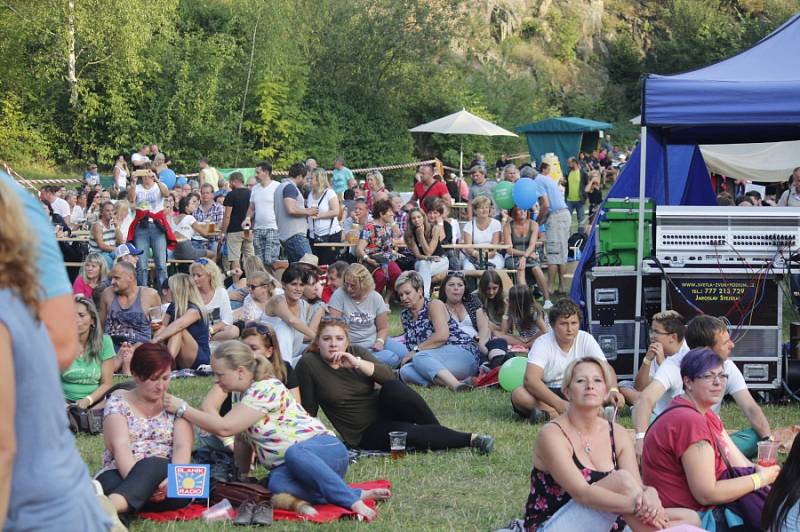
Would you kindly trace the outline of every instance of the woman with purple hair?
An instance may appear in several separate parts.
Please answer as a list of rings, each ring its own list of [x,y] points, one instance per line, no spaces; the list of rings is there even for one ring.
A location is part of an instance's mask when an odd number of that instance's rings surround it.
[[[642,458],[642,475],[644,483],[655,487],[665,507],[691,508],[699,513],[703,522],[722,519],[722,512],[714,512],[716,507],[734,502],[749,494],[773,483],[779,471],[779,466],[764,467],[752,464],[737,448],[730,439],[720,418],[713,412],[712,407],[722,399],[728,376],[725,372],[723,359],[710,348],[703,347],[690,350],[680,363],[684,394],[676,397],[669,406],[651,425],[645,437]],[[729,465],[735,468],[754,467],[753,474],[734,478],[725,477]]]

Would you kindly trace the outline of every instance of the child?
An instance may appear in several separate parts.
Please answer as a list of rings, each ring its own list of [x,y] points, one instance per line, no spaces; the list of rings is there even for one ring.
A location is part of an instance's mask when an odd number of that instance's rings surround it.
[[[520,344],[529,349],[537,338],[547,332],[547,326],[543,319],[543,310],[535,300],[528,286],[522,285],[514,285],[509,292],[507,310],[507,315],[503,316],[502,332],[511,344]]]

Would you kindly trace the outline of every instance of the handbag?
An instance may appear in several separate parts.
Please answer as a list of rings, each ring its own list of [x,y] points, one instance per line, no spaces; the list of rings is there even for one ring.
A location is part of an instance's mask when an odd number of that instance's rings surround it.
[[[330,218],[329,230],[328,235],[318,235],[314,234],[313,238],[309,239],[314,243],[327,243],[331,241],[331,237],[342,234],[340,232],[332,235],[330,232],[331,231],[333,222],[335,218]],[[327,196],[327,190],[319,200],[317,206],[318,211],[322,202]],[[315,222],[312,221],[311,229],[313,230]]]
[[[233,507],[238,507],[245,502],[252,501],[257,504],[264,503],[270,503],[272,498],[272,492],[261,484],[256,482],[238,481],[222,481],[216,480],[212,483],[210,503],[212,505],[217,503],[227,498]]]
[[[761,530],[761,518],[766,500],[772,486],[767,485],[762,487],[743,496],[737,500],[723,505],[732,511],[743,519],[746,529],[756,531]],[[756,468],[751,466],[745,467],[732,467],[719,442],[715,436],[715,443],[720,454],[726,465],[726,470],[721,473],[719,479],[732,479],[751,475],[756,472]]]
[[[67,414],[70,430],[74,433],[78,433],[99,434],[103,432],[103,409],[101,408],[84,410],[79,408],[76,404],[67,405]]]

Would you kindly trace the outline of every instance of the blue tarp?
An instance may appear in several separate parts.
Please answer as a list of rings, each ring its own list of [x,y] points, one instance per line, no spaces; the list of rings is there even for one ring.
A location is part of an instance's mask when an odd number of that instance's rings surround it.
[[[553,153],[557,155],[562,168],[566,168],[566,162],[569,157],[577,156],[580,151],[591,152],[597,148],[599,139],[599,132],[612,129],[613,124],[575,117],[560,117],[543,120],[537,122],[516,127],[515,132],[525,134],[532,160],[541,162],[544,154]]]
[[[711,186],[710,178],[699,148],[694,145],[670,145],[666,147],[666,164],[664,148],[656,134],[648,133],[647,150],[646,197],[654,199],[656,205],[716,205],[716,197]],[[640,146],[636,146],[606,198],[635,198],[639,197]],[[591,260],[595,250],[597,225],[594,223],[580,262],[574,274],[570,297],[585,308],[585,298],[583,276],[586,263]],[[664,164],[668,166],[668,179],[664,179]]]
[[[666,76],[650,74],[643,83],[642,114],[642,126],[669,128],[669,142],[690,144],[758,142],[800,139],[800,57],[797,44],[800,40],[800,14],[796,14],[780,27],[749,49],[721,62],[690,72]]]

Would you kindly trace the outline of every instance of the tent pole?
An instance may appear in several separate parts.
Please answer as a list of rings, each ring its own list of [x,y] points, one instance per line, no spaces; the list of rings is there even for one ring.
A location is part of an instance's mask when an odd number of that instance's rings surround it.
[[[459,178],[463,180],[463,136],[460,140],[460,159],[459,174]]]
[[[640,155],[639,198],[638,228],[637,247],[636,278],[636,296],[635,313],[634,336],[634,371],[638,370],[639,364],[642,317],[642,295],[643,289],[642,268],[644,249],[645,205],[645,201],[647,158],[646,141],[647,143],[647,127],[641,127]]]

